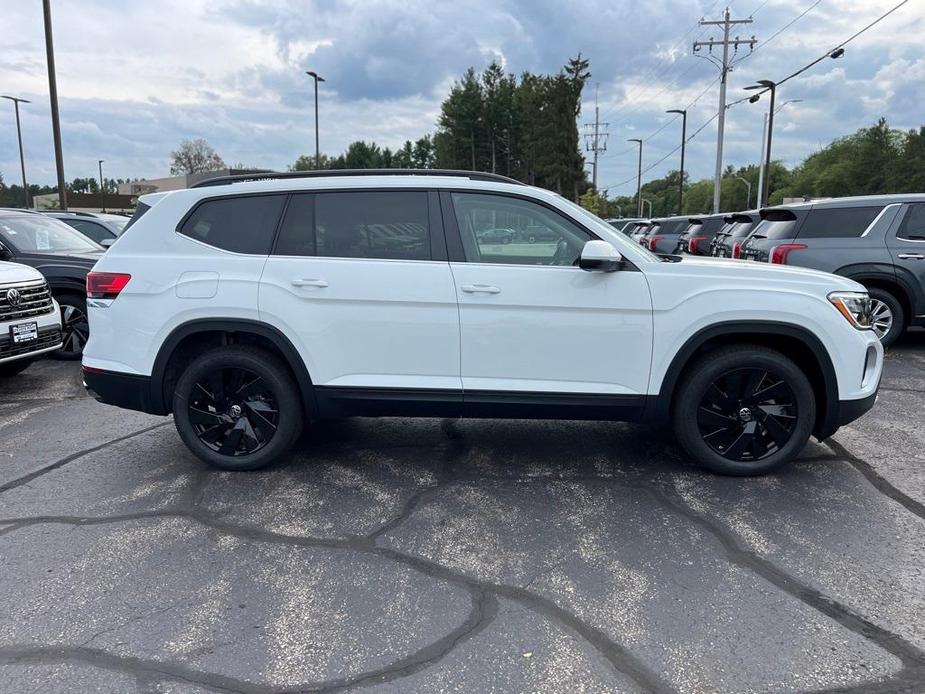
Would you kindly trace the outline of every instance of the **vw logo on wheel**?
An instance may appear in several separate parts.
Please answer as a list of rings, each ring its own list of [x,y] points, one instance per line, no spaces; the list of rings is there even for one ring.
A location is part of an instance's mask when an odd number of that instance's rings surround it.
[[[10,306],[18,306],[21,301],[21,295],[19,291],[15,288],[10,288],[6,293],[6,298]]]

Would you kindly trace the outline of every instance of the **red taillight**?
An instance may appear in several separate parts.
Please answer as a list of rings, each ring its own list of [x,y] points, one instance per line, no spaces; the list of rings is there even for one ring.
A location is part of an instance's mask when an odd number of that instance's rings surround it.
[[[773,248],[770,262],[777,264],[786,264],[788,256],[791,251],[804,249],[807,248],[807,244],[795,243],[793,244],[782,244]]]
[[[94,272],[90,271],[86,278],[86,289],[88,298],[105,299],[115,299],[128,283],[131,279],[131,274],[118,273]]]
[[[689,254],[697,254],[698,250],[698,246],[699,242],[704,240],[707,238],[704,236],[695,236],[690,238],[689,243]]]
[[[655,252],[656,250],[657,242],[663,237],[658,235],[654,235],[648,239],[648,246],[649,250]]]
[[[740,259],[741,255],[741,251],[743,243],[742,241],[737,241],[733,243],[732,254],[733,259]]]

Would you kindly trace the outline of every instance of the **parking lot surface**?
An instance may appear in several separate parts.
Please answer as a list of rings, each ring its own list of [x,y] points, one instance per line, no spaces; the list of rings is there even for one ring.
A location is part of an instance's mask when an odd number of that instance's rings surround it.
[[[76,363],[45,361],[0,385],[0,690],[7,692],[253,692],[360,689],[373,692],[925,691],[925,331],[913,331],[889,353],[879,402],[874,410],[824,444],[810,443],[797,463],[777,475],[747,480],[709,475],[686,461],[666,431],[624,424],[544,421],[347,420],[310,431],[284,463],[266,471],[228,474],[209,470],[183,447],[170,420],[109,408],[85,396]]]

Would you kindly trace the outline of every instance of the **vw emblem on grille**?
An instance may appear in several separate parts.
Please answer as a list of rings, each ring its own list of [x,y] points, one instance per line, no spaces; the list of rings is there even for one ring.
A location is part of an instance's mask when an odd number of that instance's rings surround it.
[[[18,306],[21,301],[21,295],[19,291],[15,288],[10,288],[6,293],[6,298],[10,306]]]

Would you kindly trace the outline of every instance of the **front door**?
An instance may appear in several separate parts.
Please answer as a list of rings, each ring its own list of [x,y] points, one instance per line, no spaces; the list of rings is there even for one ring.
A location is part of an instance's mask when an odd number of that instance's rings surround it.
[[[898,278],[912,290],[913,316],[922,317],[925,312],[925,203],[917,203],[909,205],[894,237],[888,235],[887,240],[891,255],[894,261]]]
[[[647,389],[652,349],[652,316],[650,295],[644,274],[631,267],[612,273],[582,271],[576,266],[583,244],[594,237],[592,233],[559,211],[529,199],[507,195],[455,192],[442,195],[460,318],[461,371],[466,411],[470,414],[501,414],[506,405],[540,416],[605,416],[607,408],[640,404]]]
[[[376,414],[378,405],[434,399],[439,403],[461,402],[458,314],[455,289],[445,255],[436,194],[421,190],[293,193],[287,208],[273,253],[267,261],[260,284],[259,305],[262,320],[293,331],[321,405],[332,403],[351,414]],[[442,247],[434,248],[434,237]]]

